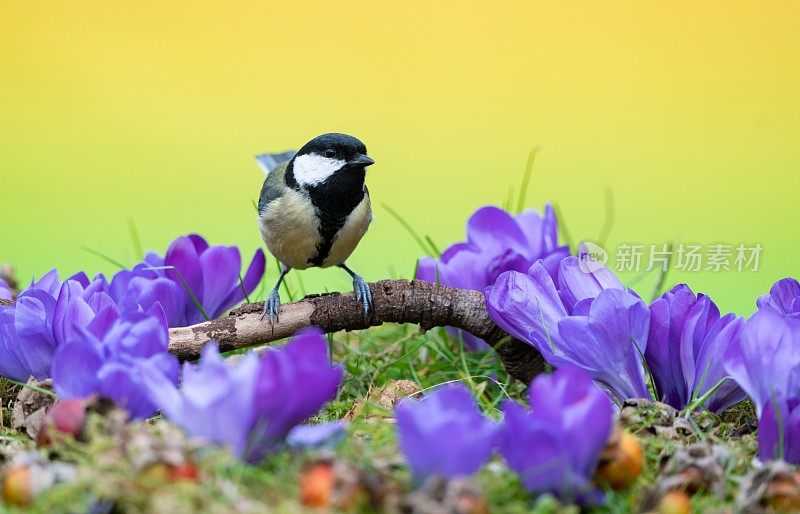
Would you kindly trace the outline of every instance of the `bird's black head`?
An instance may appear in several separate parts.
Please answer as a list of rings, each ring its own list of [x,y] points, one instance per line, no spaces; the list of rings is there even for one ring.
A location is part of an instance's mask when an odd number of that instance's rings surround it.
[[[374,164],[374,160],[367,156],[366,146],[358,139],[349,135],[337,133],[329,133],[318,136],[307,143],[300,149],[292,160],[292,173],[297,183],[304,186],[316,186],[326,181],[335,175],[345,173],[363,177],[366,167]]]

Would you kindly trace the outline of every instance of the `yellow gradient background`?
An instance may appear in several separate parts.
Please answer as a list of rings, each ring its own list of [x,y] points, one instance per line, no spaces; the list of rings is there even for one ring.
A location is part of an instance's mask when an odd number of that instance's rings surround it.
[[[252,158],[256,153],[294,148],[321,132],[344,131],[362,138],[377,162],[367,176],[375,207],[375,224],[349,263],[369,280],[411,274],[419,248],[381,204],[397,209],[421,234],[428,234],[441,246],[463,238],[465,218],[479,205],[504,202],[511,186],[518,190],[529,150],[540,147],[527,205],[557,201],[573,239],[596,239],[605,219],[605,188],[614,191],[615,221],[608,244],[681,242],[764,245],[758,273],[670,273],[667,282],[683,281],[713,296],[723,309],[750,314],[755,298],[780,277],[799,274],[800,212],[800,8],[796,2],[404,2],[399,4],[340,2],[14,2],[3,0],[0,19],[0,260],[15,264],[22,277],[38,276],[55,265],[66,274],[79,270],[112,272],[114,267],[80,248],[87,245],[129,265],[136,259],[126,223],[133,219],[145,247],[163,251],[172,237],[195,230],[216,244],[238,244],[248,256],[260,245],[253,206],[263,177]],[[339,270],[311,270],[302,277],[308,292],[349,288],[348,276]],[[649,297],[653,274],[635,287]],[[276,273],[270,261],[270,284]]]

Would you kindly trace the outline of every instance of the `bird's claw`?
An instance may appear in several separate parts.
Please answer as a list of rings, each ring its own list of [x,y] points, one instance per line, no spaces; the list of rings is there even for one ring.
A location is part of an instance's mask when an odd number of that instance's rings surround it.
[[[361,303],[363,307],[366,316],[373,307],[372,294],[368,284],[358,275],[354,275],[353,280],[353,286],[357,302]]]
[[[264,308],[261,319],[263,321],[265,317],[268,317],[270,325],[274,327],[275,322],[279,321],[278,316],[280,308],[280,297],[278,289],[273,289],[267,298],[264,303]]]

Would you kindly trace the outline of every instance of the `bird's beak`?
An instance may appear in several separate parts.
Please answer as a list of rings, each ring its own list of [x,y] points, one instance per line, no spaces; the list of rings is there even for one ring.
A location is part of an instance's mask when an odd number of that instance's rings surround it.
[[[359,154],[350,162],[351,165],[359,167],[364,167],[369,166],[375,163],[375,161],[367,155]]]

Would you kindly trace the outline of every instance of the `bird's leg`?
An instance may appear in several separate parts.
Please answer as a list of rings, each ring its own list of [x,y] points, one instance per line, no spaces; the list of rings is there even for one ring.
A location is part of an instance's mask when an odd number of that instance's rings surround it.
[[[274,326],[274,322],[278,321],[278,317],[280,306],[280,301],[279,288],[285,276],[292,269],[282,264],[281,265],[281,272],[278,281],[268,296],[264,303],[264,308],[261,319],[263,321],[264,317],[268,316],[271,327]]]
[[[372,298],[372,294],[368,285],[363,278],[349,268],[346,264],[342,263],[337,266],[346,271],[353,279],[353,286],[357,301],[362,304],[365,314],[369,313],[373,306]]]

